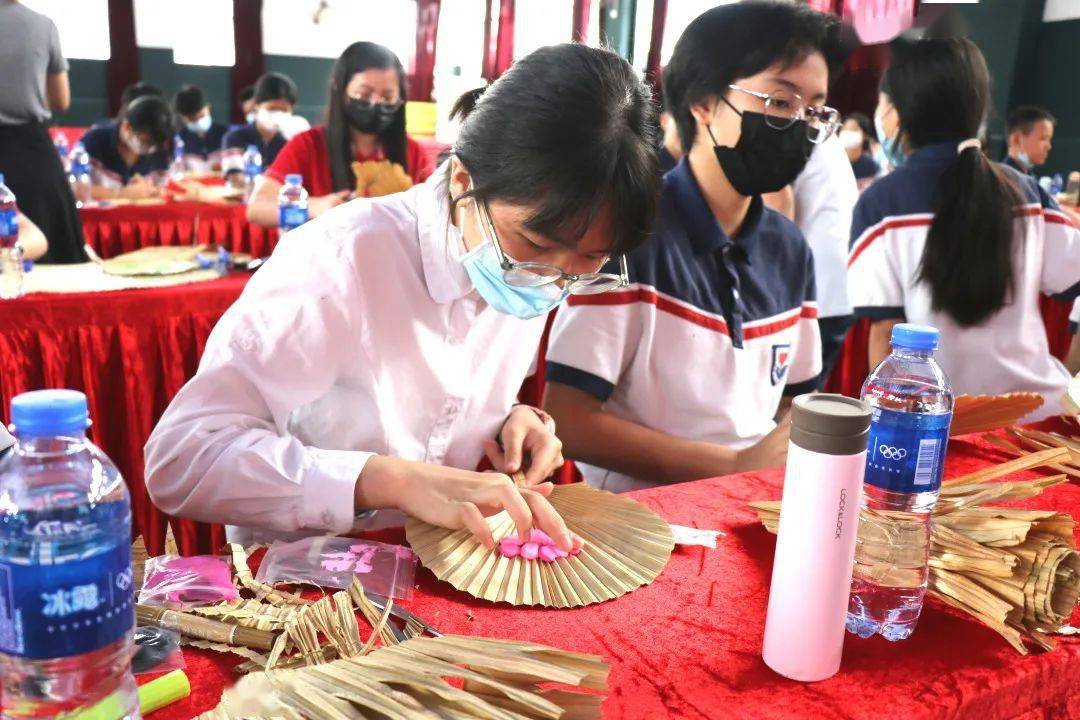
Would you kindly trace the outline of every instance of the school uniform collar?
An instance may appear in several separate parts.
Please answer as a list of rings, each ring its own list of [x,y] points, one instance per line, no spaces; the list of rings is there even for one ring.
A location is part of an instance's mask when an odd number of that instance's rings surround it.
[[[473,284],[460,260],[465,253],[458,232],[451,233],[449,183],[449,160],[433,173],[428,180],[415,188],[418,237],[425,280],[430,296],[436,303],[443,304],[459,300],[473,291]]]
[[[957,145],[963,140],[961,139],[946,141],[926,145],[918,149],[909,155],[904,164],[909,165],[917,165],[937,164],[954,159],[957,155]]]
[[[764,206],[760,196],[753,196],[748,212],[739,230],[733,238],[725,233],[707,203],[685,156],[663,179],[674,200],[680,220],[686,231],[694,252],[699,255],[713,253],[731,246],[738,248],[741,259],[748,263],[747,241],[757,233],[762,221]]]

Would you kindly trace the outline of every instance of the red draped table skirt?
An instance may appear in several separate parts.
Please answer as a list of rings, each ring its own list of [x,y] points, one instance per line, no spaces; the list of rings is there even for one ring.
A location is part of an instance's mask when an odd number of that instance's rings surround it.
[[[146,247],[213,243],[223,246],[231,252],[247,253],[255,257],[269,256],[277,242],[278,232],[276,228],[266,229],[248,222],[246,218],[246,206],[195,202],[168,202],[154,205],[126,205],[102,208],[80,208],[85,241],[104,259]]]
[[[775,539],[759,525],[748,501],[780,498],[782,471],[778,469],[658,488],[632,494],[672,523],[726,531],[716,549],[678,548],[655,583],[613,601],[571,610],[516,608],[479,601],[435,580],[428,570],[418,571],[415,596],[403,605],[443,632],[537,642],[573,651],[599,654],[611,665],[610,694],[603,705],[604,718],[690,719],[751,718],[762,720],[895,718],[905,720],[936,720],[940,718],[1045,720],[1080,717],[1080,638],[1062,638],[1055,651],[1021,656],[994,632],[930,599],[913,638],[895,645],[879,637],[863,640],[848,635],[840,674],[822,683],[802,684],[776,676],[761,662],[760,653]],[[231,669],[241,660],[232,656],[188,648],[184,650],[193,696],[153,715],[161,720],[185,719],[212,708],[236,678]],[[982,440],[971,436],[951,442],[946,472],[951,477],[1006,459]],[[1080,485],[1068,483],[1021,504],[1080,514]],[[387,542],[404,542],[400,529],[372,535]]]
[[[168,518],[153,506],[146,491],[143,470],[143,446],[167,404],[196,369],[208,336],[220,316],[240,295],[248,276],[237,275],[211,281],[165,287],[106,292],[63,294],[34,294],[0,304],[0,414],[8,423],[11,397],[23,391],[46,388],[73,388],[87,393],[92,423],[90,436],[117,464],[131,491],[134,532],[144,534],[152,554],[162,551]],[[173,520],[177,542],[185,552],[212,552],[224,542],[222,527]]]

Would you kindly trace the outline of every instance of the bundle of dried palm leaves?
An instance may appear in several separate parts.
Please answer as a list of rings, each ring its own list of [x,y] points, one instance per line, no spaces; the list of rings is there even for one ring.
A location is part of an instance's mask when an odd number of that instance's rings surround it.
[[[249,675],[225,693],[218,708],[199,717],[203,720],[228,720],[257,717],[283,717],[292,719],[384,717],[402,719],[430,717],[487,720],[522,718],[578,719],[599,718],[603,695],[540,687],[549,683],[602,692],[606,691],[609,667],[597,656],[566,652],[535,644],[455,636],[436,638],[415,638],[395,646],[318,665]]]
[[[1051,635],[1060,629],[1080,600],[1080,558],[1074,540],[1074,520],[1068,515],[1052,511],[983,506],[987,502],[1029,499],[1069,479],[1064,474],[1030,481],[994,482],[1001,477],[1036,467],[1053,467],[1072,459],[1067,448],[1053,448],[944,482],[932,524],[928,594],[970,615],[1002,635],[1019,652],[1026,655],[1025,639],[1049,650],[1055,645]],[[857,573],[879,584],[906,587],[918,586],[926,531],[909,513],[862,510],[856,555]],[[777,532],[779,521],[780,501],[751,502],[768,531]]]
[[[984,432],[1012,425],[1036,410],[1044,404],[1044,397],[1037,393],[1027,393],[1019,392],[999,395],[960,395],[955,400],[950,435],[954,436],[978,432]]]

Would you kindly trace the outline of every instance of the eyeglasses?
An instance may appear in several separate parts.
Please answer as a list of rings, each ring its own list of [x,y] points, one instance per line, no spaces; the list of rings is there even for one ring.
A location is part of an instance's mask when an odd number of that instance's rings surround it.
[[[730,89],[751,95],[764,101],[764,114],[766,122],[770,127],[779,130],[787,129],[798,120],[806,121],[808,139],[815,144],[820,144],[836,131],[840,123],[840,116],[837,110],[824,105],[816,106],[807,104],[798,94],[785,90],[776,90],[769,94],[742,88],[733,84],[728,86]]]
[[[486,203],[475,199],[477,209],[481,220],[481,228],[491,241],[503,270],[504,279],[509,285],[517,287],[537,287],[565,280],[564,290],[574,295],[594,295],[629,285],[627,263],[625,255],[619,255],[620,270],[619,274],[598,272],[579,274],[566,273],[560,268],[554,265],[536,262],[518,262],[508,257],[503,250],[500,243]]]

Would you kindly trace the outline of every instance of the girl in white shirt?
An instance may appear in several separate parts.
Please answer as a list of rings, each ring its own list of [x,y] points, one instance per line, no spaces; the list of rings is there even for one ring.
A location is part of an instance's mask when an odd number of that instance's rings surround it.
[[[1039,306],[1040,292],[1071,300],[1080,292],[1080,232],[1056,204],[1033,180],[986,158],[976,136],[989,108],[990,90],[988,69],[979,48],[966,39],[925,39],[912,43],[894,43],[891,65],[885,73],[875,120],[880,138],[897,169],[864,191],[855,207],[849,261],[849,293],[856,314],[871,319],[869,358],[872,367],[887,354],[891,326],[900,321],[936,326],[942,333],[937,357],[957,393],[974,394],[1026,391],[1043,393],[1046,403],[1032,419],[1060,413],[1060,400],[1069,377],[1063,365],[1050,354]]]
[[[349,531],[371,510],[394,509],[447,528],[467,528],[491,547],[494,541],[482,517],[506,509],[524,534],[534,522],[566,550],[576,541],[546,499],[552,484],[543,481],[562,464],[561,445],[546,413],[513,402],[535,356],[547,313],[571,293],[596,293],[625,285],[625,273],[600,274],[600,266],[643,242],[655,212],[658,192],[658,125],[648,89],[624,60],[605,50],[570,44],[544,48],[519,61],[479,98],[463,99],[464,122],[452,157],[427,182],[401,194],[346,203],[287,235],[210,335],[197,375],[174,398],[146,446],[147,483],[152,498],[164,511],[202,521],[231,523],[230,536],[240,541],[265,540],[264,532]],[[485,451],[498,473],[473,472]],[[507,475],[523,471],[527,487],[519,488]]]

